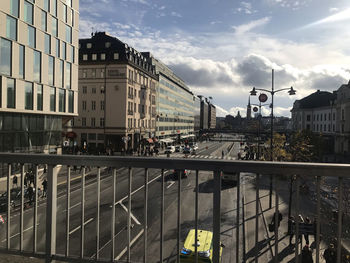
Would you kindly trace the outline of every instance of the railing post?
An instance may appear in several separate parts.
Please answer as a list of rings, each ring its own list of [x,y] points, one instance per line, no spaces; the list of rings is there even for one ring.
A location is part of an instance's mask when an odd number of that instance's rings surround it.
[[[341,253],[342,247],[341,249],[342,244],[341,240],[342,234],[343,214],[343,177],[339,177],[338,191],[338,217],[337,222],[338,220],[337,239],[337,263],[340,263],[341,261]]]
[[[220,261],[220,229],[221,217],[220,213],[221,203],[221,175],[220,177],[221,172],[219,171],[215,171],[214,174],[214,184],[213,205],[213,262],[215,263],[219,263]]]
[[[47,197],[46,220],[46,263],[54,262],[51,257],[56,253],[56,220],[57,198],[57,177],[58,171],[57,167],[53,165],[49,165],[48,168],[48,176],[47,174],[48,180]]]

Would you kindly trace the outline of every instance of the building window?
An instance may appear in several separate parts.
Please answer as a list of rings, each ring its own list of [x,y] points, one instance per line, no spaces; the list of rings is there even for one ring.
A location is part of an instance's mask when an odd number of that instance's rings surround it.
[[[333,123],[333,132],[335,132],[335,125]]]
[[[87,61],[88,59],[88,55],[87,54],[83,54],[83,61]]]
[[[104,101],[100,101],[100,108],[103,112],[105,108],[105,104]]]
[[[333,120],[335,120],[335,113],[333,113]]]
[[[106,58],[106,54],[104,53],[102,53],[100,57],[102,59],[100,60],[105,60]]]
[[[34,61],[33,68],[33,77],[34,81],[39,82],[41,82],[41,52],[34,50],[34,58],[33,63]]]
[[[321,113],[320,115],[320,121],[324,120],[323,119],[323,115]]]
[[[91,118],[91,127],[95,127],[95,118]]]
[[[12,64],[12,42],[8,40],[0,38],[0,73],[7,75],[11,75],[12,71],[11,72]]]
[[[60,69],[61,77],[59,78],[60,84],[59,86],[64,88],[64,61],[62,60],[60,60]]]
[[[344,122],[345,118],[345,113],[343,108],[341,111],[341,117],[342,115],[341,120],[343,120]]]
[[[49,34],[45,34],[45,53],[50,54],[51,54],[51,38]]]
[[[75,61],[75,50],[74,46],[71,46],[71,62],[74,63]]]
[[[82,101],[82,110],[85,111],[86,109],[86,105],[87,105],[86,101]]]
[[[307,121],[310,121],[311,120],[311,116],[309,115],[307,115]]]
[[[328,124],[328,132],[332,131],[331,130],[331,126],[332,125]]]
[[[45,11],[41,11],[41,28],[43,31],[47,31],[47,13]]]
[[[28,110],[33,110],[33,83],[27,82],[25,84],[25,109]]]
[[[58,39],[56,39],[56,57],[58,57],[59,59],[60,55],[60,40]]]
[[[19,16],[19,0],[11,0],[10,3],[10,14],[18,18]]]
[[[92,43],[87,43],[86,47],[88,48],[86,49],[91,49],[92,47]]]
[[[96,76],[96,69],[92,69],[91,72],[92,79],[93,78],[97,77]]]
[[[14,18],[10,16],[7,16],[6,27],[6,34],[7,38],[9,38],[13,40],[17,40],[17,19]]]
[[[91,101],[91,108],[92,110],[96,110],[96,101]]]
[[[70,26],[66,25],[66,41],[71,44],[72,44],[72,28]]]
[[[52,35],[56,37],[58,37],[58,22],[57,18],[54,18],[53,16],[52,21]]]
[[[15,108],[15,92],[16,94],[15,85],[15,80],[13,79],[9,79],[8,77],[7,82],[7,108]]]
[[[87,92],[87,86],[83,86],[82,88],[83,90],[83,94],[86,94]]]
[[[82,76],[82,78],[87,78],[87,70],[85,69],[83,69]]]
[[[82,126],[85,127],[86,125],[86,118],[84,116],[82,119]]]
[[[66,89],[71,89],[71,63],[67,62],[66,65]]]
[[[113,58],[115,59],[113,60],[118,60],[119,58],[119,53],[114,53]]]
[[[43,85],[37,85],[37,110],[38,110],[42,111],[43,109]]]
[[[104,127],[105,123],[104,125],[105,121],[104,123],[104,118],[100,118],[100,127]]]
[[[48,67],[48,84],[53,86],[54,84],[54,74],[55,70],[54,63],[55,65],[54,61],[54,57],[50,56],[48,58],[48,63],[49,61],[48,65],[49,69]]]
[[[57,16],[57,0],[52,0],[52,4],[51,8],[52,6],[51,10],[54,15]]]
[[[24,78],[25,70],[25,47],[21,45],[19,45],[19,76],[22,78]]]
[[[59,89],[59,112],[65,112],[65,108],[66,90],[62,89]]]
[[[51,0],[45,0],[43,1],[44,3],[44,9],[49,12],[50,6],[49,1]]]
[[[104,78],[105,74],[105,69],[101,69],[101,78]]]
[[[30,3],[26,1],[24,1],[24,21],[30,24],[33,24],[33,5]]]
[[[92,89],[92,93],[95,94],[96,94],[96,88],[94,86]]]
[[[68,111],[69,113],[73,113],[74,111],[74,92],[70,90],[69,92],[68,90]]]
[[[66,53],[66,43],[64,42],[62,42],[62,57],[65,61],[67,59],[66,56],[67,58]]]
[[[56,109],[56,90],[53,86],[51,89],[50,87],[50,111],[55,111]]]
[[[97,60],[97,54],[92,54],[92,60]]]
[[[66,5],[62,5],[63,11],[63,20],[66,24],[67,22],[67,6]]]
[[[36,46],[36,41],[35,41],[36,39],[35,28],[30,26],[28,26],[28,46],[33,47],[31,48],[35,48]]]

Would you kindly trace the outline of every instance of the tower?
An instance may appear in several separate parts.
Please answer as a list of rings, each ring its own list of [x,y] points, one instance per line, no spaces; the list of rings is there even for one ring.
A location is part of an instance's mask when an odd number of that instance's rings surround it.
[[[248,100],[247,111],[247,120],[250,120],[251,118],[251,109],[250,98],[250,96]]]

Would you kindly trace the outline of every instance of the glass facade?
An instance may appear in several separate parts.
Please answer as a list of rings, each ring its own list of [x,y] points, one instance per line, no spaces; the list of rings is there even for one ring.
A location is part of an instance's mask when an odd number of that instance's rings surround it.
[[[11,75],[12,71],[11,72],[12,64],[12,45],[11,41],[1,38],[0,41],[0,73],[7,75]]]
[[[70,26],[66,25],[66,41],[71,44],[72,42],[72,28]]]
[[[56,88],[50,88],[50,111],[55,111],[56,109]]]
[[[65,112],[65,104],[66,90],[62,89],[59,89],[59,112]]]
[[[54,16],[57,16],[57,0],[52,0],[52,3],[51,10]]]
[[[19,16],[19,0],[11,0],[10,3],[10,14],[18,18]]]
[[[24,78],[25,70],[25,47],[21,45],[19,45],[19,76],[22,78]]]
[[[30,3],[26,1],[24,1],[24,18],[23,16],[24,21],[28,23],[28,24],[32,24],[33,26],[33,5]]]
[[[9,38],[13,40],[17,40],[17,19],[14,18],[10,16],[7,16],[6,27],[6,34],[7,38]]]
[[[16,95],[15,84],[15,80],[13,79],[9,79],[8,77],[7,82],[7,108],[15,108],[15,101]]]
[[[50,56],[48,58],[48,84],[52,86],[54,85],[54,57]]]
[[[50,0],[43,0],[44,4],[44,9],[49,12],[50,4],[49,5]]]
[[[64,42],[62,42],[62,59],[66,60],[66,43]]]
[[[34,61],[33,70],[33,80],[37,82],[41,82],[41,52],[34,50],[34,56],[33,63]]]
[[[39,85],[38,83],[37,88],[37,110],[38,110],[42,111],[43,109],[43,85]]]
[[[59,39],[55,39],[56,43],[56,55],[55,53],[56,57],[58,57],[59,59],[60,55],[60,40]]]
[[[69,113],[73,113],[74,111],[74,92],[70,90],[69,92],[68,90],[68,111]]]
[[[66,81],[65,86],[66,84],[66,89],[71,89],[71,63],[68,63],[67,61],[66,66]]]
[[[25,109],[29,110],[33,110],[33,83],[27,82],[25,84]]]
[[[45,34],[45,53],[50,54],[51,54],[51,38],[49,34]]]
[[[63,20],[66,24],[67,22],[67,6],[63,4],[62,6],[63,10],[62,9],[63,16]]]
[[[63,87],[64,87],[64,61],[62,60],[60,60],[60,72],[61,76],[58,78],[60,82],[58,86]]]
[[[33,47],[31,48],[35,48],[36,46],[36,41],[35,41],[36,39],[35,28],[30,26],[28,26],[28,46]]]
[[[71,62],[74,63],[75,57],[75,50],[74,46],[71,46]]]

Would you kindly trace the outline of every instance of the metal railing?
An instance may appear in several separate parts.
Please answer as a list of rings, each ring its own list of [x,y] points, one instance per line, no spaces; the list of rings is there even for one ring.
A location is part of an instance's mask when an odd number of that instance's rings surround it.
[[[342,230],[343,201],[343,184],[344,178],[349,177],[350,165],[342,164],[328,164],[244,161],[223,160],[152,158],[101,156],[42,155],[10,154],[0,153],[0,159],[2,163],[8,164],[7,187],[7,193],[11,193],[11,164],[16,163],[21,164],[20,186],[21,196],[19,211],[12,211],[11,206],[11,194],[7,194],[6,227],[6,248],[0,248],[0,253],[15,254],[45,258],[47,263],[56,260],[70,262],[121,262],[115,253],[116,217],[116,196],[118,183],[117,178],[118,169],[127,168],[127,175],[126,196],[119,203],[127,199],[126,253],[124,257],[127,262],[131,262],[131,247],[133,243],[131,232],[132,226],[132,200],[134,192],[132,186],[133,170],[139,168],[144,169],[144,184],[138,189],[144,189],[143,206],[144,220],[141,235],[143,235],[143,262],[147,262],[148,226],[148,219],[149,185],[157,179],[150,180],[149,175],[150,169],[160,169],[161,173],[159,177],[161,188],[159,193],[160,197],[159,256],[159,262],[164,262],[165,258],[164,249],[165,222],[165,169],[175,169],[180,170],[187,169],[195,171],[194,205],[195,223],[195,241],[198,236],[198,199],[200,171],[209,171],[213,173],[213,253],[212,260],[216,263],[220,262],[221,206],[222,181],[221,176],[222,172],[245,172],[255,174],[256,182],[256,189],[255,234],[255,244],[258,248],[259,238],[259,214],[260,182],[262,174],[271,175],[275,178],[275,192],[279,187],[276,178],[281,175],[293,177],[296,181],[296,207],[294,214],[299,215],[300,190],[299,188],[301,177],[305,176],[316,180],[316,195],[317,205],[316,218],[320,218],[321,197],[320,193],[321,179],[326,176],[338,178],[338,208],[336,250],[337,254],[337,263],[341,262],[342,244]],[[87,236],[85,230],[87,223],[85,219],[86,200],[87,171],[90,167],[96,167],[96,207],[93,211],[96,217],[96,232],[88,234],[96,236],[95,253],[91,258],[84,255]],[[82,173],[76,178],[80,178],[80,219],[73,219],[79,222],[80,233],[79,242],[73,244],[79,248],[79,255],[72,255],[70,249],[70,225],[73,218],[70,218],[72,169],[78,166],[82,166]],[[26,231],[24,227],[25,203],[25,164],[33,164],[35,176],[33,206],[32,210],[33,214],[32,229],[32,250],[25,249],[24,236]],[[38,209],[42,202],[38,198],[38,164],[47,164],[47,191],[46,208],[45,251],[38,252]],[[57,233],[58,207],[58,178],[60,165],[66,165],[65,191],[60,197],[65,197],[65,243],[65,254],[56,253],[57,237],[61,233]],[[110,259],[101,259],[99,253],[101,248],[100,239],[102,205],[112,201],[110,216],[110,236]],[[177,208],[176,260],[180,263],[182,217],[181,208],[182,194],[181,173],[178,177],[177,190]],[[236,240],[240,240],[241,211],[241,193],[240,188],[242,180],[239,175],[237,180],[236,235]],[[112,172],[105,175],[112,180],[111,186],[112,190],[107,201],[100,198],[107,196],[101,194],[101,173],[104,167]],[[19,215],[18,244],[13,248],[11,232],[13,232],[12,213]],[[316,221],[316,262],[320,263],[320,220]],[[278,224],[275,224],[275,254],[273,262],[279,262],[278,256],[279,250]],[[276,193],[274,212],[277,223],[280,202]],[[236,242],[236,262],[240,262],[241,248],[241,242]],[[298,242],[295,242],[295,261],[300,263]],[[299,236],[299,221],[296,220],[295,238]],[[257,251],[254,256],[256,262],[260,261]],[[195,245],[195,256],[198,261],[197,247]]]

